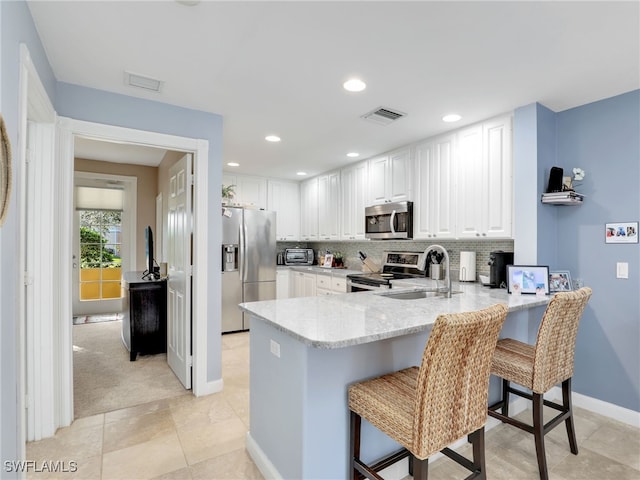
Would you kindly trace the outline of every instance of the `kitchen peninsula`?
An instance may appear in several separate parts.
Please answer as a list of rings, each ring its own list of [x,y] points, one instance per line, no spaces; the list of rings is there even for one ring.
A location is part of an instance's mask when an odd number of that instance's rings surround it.
[[[426,294],[427,298],[404,300],[387,296],[388,292],[417,294],[421,287],[401,281],[385,292],[368,292],[245,303],[239,307],[252,316],[250,352],[250,430],[247,436],[247,449],[266,478],[303,479],[348,479],[348,443],[349,427],[347,401],[347,386],[353,382],[419,364],[431,327],[439,314],[478,310],[497,303],[508,304],[509,313],[501,334],[524,341],[535,341],[538,323],[549,300],[548,296],[523,295],[513,296],[500,289],[493,290],[474,284],[454,284],[454,290],[460,291],[450,298]],[[368,462],[398,448],[390,439],[363,421],[362,459]],[[490,401],[498,396],[498,382],[494,380],[490,393]]]

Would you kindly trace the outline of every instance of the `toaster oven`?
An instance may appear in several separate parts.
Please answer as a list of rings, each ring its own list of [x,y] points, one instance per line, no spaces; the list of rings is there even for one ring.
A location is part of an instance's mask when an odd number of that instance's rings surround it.
[[[314,261],[314,253],[313,249],[309,248],[288,248],[284,250],[284,265],[313,265]]]

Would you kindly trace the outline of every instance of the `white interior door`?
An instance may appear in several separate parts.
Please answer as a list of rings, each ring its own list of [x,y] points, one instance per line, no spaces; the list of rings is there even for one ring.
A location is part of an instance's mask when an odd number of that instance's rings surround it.
[[[186,389],[191,389],[191,247],[192,225],[192,178],[191,155],[187,154],[183,157],[169,170],[168,255],[168,271],[167,342],[167,357],[169,365]]]

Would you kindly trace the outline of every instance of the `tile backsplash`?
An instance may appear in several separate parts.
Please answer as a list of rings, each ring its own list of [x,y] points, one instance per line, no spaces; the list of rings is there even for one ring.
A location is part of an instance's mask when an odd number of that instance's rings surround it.
[[[460,251],[476,251],[476,274],[489,275],[488,261],[490,252],[500,250],[510,252],[514,251],[514,240],[484,240],[480,241],[460,240],[441,241],[437,242],[413,240],[403,241],[378,241],[344,242],[277,242],[278,251],[298,247],[313,248],[316,253],[328,251],[332,253],[342,252],[346,268],[357,270],[362,270],[362,263],[357,255],[360,250],[378,264],[382,262],[383,252],[390,250],[423,252],[432,244],[437,243],[446,249],[449,255],[452,280],[458,280]]]

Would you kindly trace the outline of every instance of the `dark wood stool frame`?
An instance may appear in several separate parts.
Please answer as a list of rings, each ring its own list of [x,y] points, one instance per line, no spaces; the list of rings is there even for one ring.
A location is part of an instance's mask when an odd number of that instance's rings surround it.
[[[571,377],[562,382],[562,391],[563,401],[562,405],[544,399],[542,394],[536,393],[530,394],[514,388],[510,386],[510,381],[502,379],[502,400],[488,407],[488,414],[492,417],[528,432],[534,435],[538,467],[541,480],[548,480],[548,474],[544,442],[544,436],[559,424],[565,422],[571,453],[577,456],[578,448],[575,433],[571,396]],[[509,416],[509,393],[531,400],[533,404],[533,426]],[[545,424],[543,418],[543,405],[545,405],[561,412],[551,420]],[[496,412],[501,409],[501,413]]]

